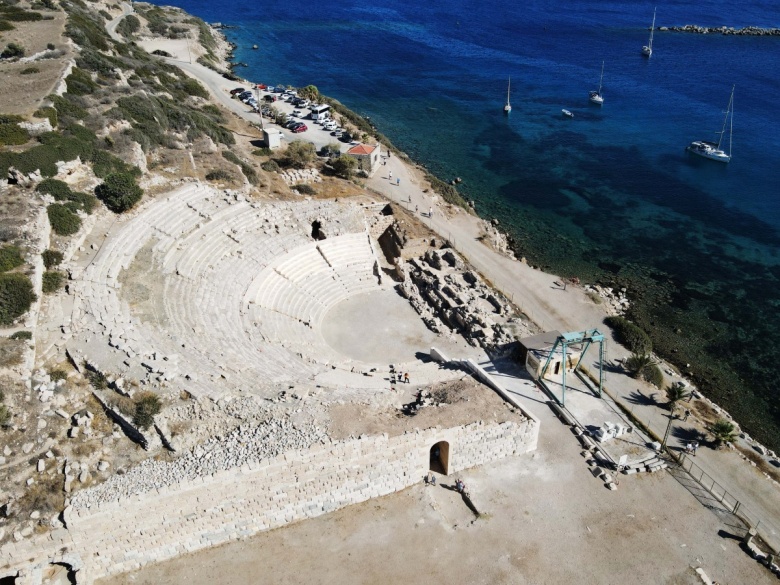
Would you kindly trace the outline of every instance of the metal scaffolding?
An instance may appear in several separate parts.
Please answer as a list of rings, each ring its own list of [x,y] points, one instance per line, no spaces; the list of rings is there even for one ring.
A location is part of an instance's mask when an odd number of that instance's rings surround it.
[[[597,329],[585,330],[587,331],[563,333],[557,338],[550,351],[538,379],[539,384],[543,386],[546,391],[557,400],[557,396],[547,384],[544,379],[553,357],[560,346],[563,360],[561,360],[562,390],[561,405],[565,407],[566,383],[566,353],[569,346],[583,344],[579,359],[572,372],[592,390],[597,391],[599,399],[602,395],[604,376],[603,365],[605,336]],[[593,343],[599,343],[598,370],[598,388],[594,389],[588,378],[581,373],[580,367],[588,350]]]

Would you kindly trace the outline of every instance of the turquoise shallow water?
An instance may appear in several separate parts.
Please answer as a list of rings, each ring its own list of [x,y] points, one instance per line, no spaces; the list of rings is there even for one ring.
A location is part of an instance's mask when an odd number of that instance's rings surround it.
[[[418,3],[398,0],[368,6],[352,0],[334,4],[205,2],[201,0],[178,0],[174,3],[210,22],[218,21],[239,27],[225,32],[238,46],[235,59],[250,64],[237,72],[259,82],[304,85],[310,83],[371,119],[398,146],[444,179],[463,177],[462,191],[485,217],[498,217],[515,238],[519,251],[535,263],[562,274],[628,286],[635,301],[632,317],[652,333],[659,352],[690,369],[697,382],[753,432],[780,450],[780,407],[775,382],[778,377],[780,248],[780,134],[778,128],[780,37],[737,37],[656,32],[653,58],[643,59],[638,51],[646,43],[653,5],[625,2],[498,1],[489,5],[472,1]],[[771,1],[739,5],[706,0],[695,4],[679,1],[659,7],[657,25],[780,26],[780,7]],[[719,128],[732,85],[736,85],[733,160],[728,166],[690,157],[683,149],[692,139],[712,139]],[[597,86],[602,59],[605,63],[603,108],[589,105],[586,93]],[[511,74],[513,112],[507,118],[501,110]],[[563,106],[576,114],[572,120],[560,116]]]

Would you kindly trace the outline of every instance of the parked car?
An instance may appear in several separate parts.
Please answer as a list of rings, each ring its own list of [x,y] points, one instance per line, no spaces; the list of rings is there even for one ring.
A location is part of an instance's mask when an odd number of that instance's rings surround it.
[[[292,133],[297,133],[304,132],[308,130],[308,128],[305,124],[301,124],[292,129]]]
[[[281,94],[286,92],[286,90],[284,87],[280,86],[273,88],[273,93],[276,93]]]
[[[300,117],[302,113],[301,110],[296,110],[298,109],[294,110],[293,110],[291,115],[296,117]]]
[[[298,107],[305,108],[309,106],[310,104],[309,100],[303,98],[299,98],[299,100]]]
[[[239,87],[230,91],[230,94],[233,96],[237,95],[246,91],[247,91],[246,88],[240,87]]]
[[[269,95],[265,95],[263,98],[264,101],[270,103],[276,102],[277,100],[276,96],[272,94],[267,94]]]

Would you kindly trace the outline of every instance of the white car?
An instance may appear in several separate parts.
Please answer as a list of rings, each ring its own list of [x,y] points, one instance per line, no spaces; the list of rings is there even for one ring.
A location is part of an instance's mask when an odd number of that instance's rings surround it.
[[[295,117],[301,117],[302,112],[300,111],[302,110],[293,110],[291,115]]]
[[[323,128],[328,131],[333,131],[337,129],[338,129],[338,127],[335,123],[335,122],[330,121],[325,124],[324,124]]]

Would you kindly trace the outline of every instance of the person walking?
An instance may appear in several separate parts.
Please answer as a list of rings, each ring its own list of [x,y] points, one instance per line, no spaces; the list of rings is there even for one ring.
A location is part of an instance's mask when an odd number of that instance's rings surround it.
[[[432,217],[433,210],[431,206],[429,209],[429,218],[433,218]]]
[[[400,178],[399,176],[396,180],[396,185],[399,186],[400,186]]]
[[[691,413],[689,409],[687,409],[684,411],[684,415],[683,422],[686,422]]]
[[[694,442],[692,445],[693,453],[694,456],[696,456],[696,453],[699,446],[699,444],[698,442]]]
[[[390,170],[389,173],[389,179],[392,180],[392,170]]]
[[[408,384],[410,381],[409,375],[408,373],[404,373],[404,383]]]

